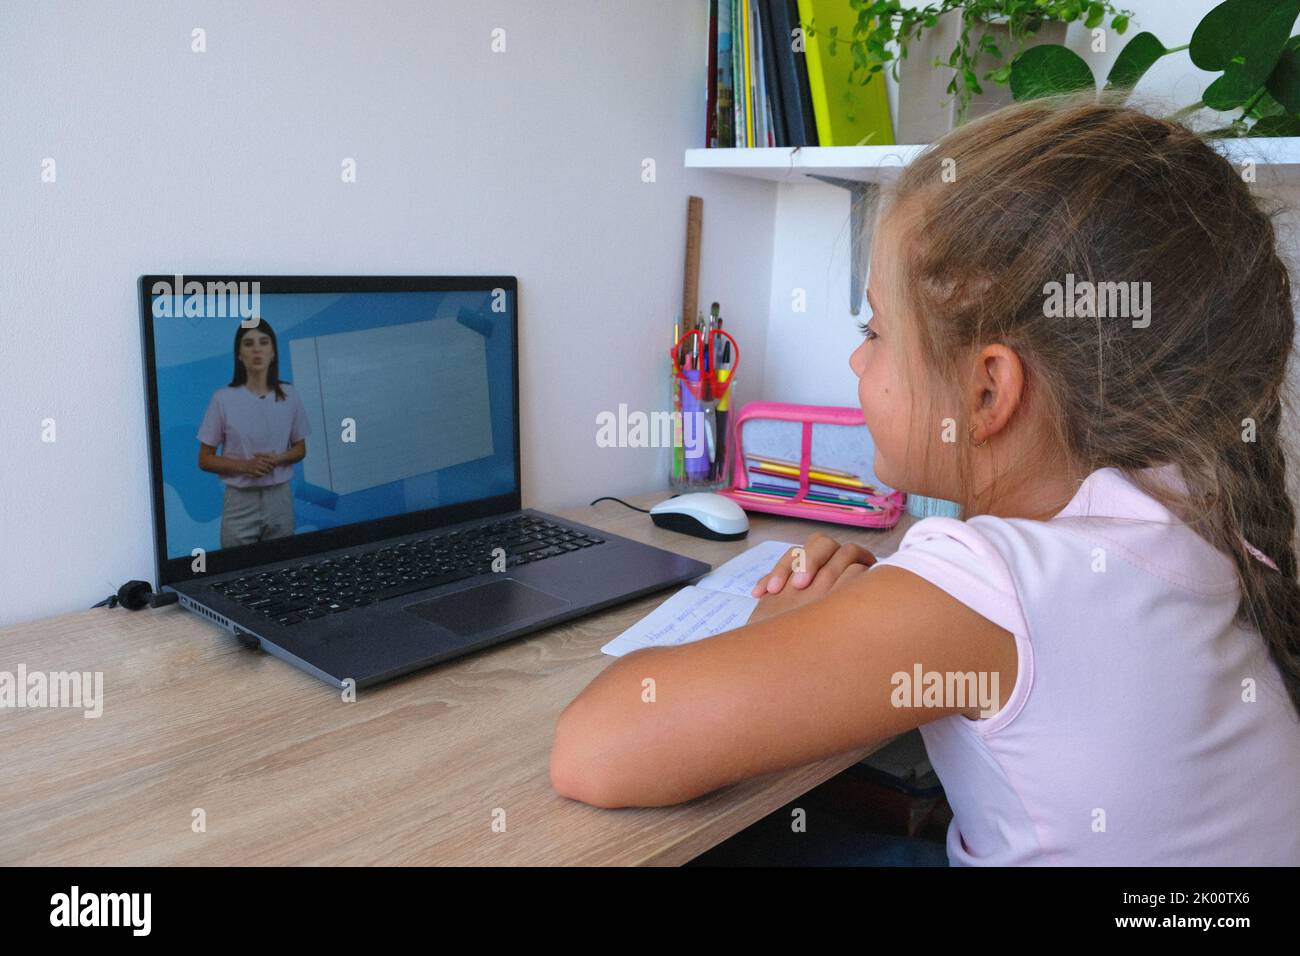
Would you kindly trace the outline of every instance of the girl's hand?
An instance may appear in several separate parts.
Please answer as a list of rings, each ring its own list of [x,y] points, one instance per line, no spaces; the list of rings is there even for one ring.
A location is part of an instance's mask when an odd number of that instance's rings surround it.
[[[841,545],[825,535],[817,533],[810,538],[804,547],[800,566],[805,570],[791,574],[796,557],[795,549],[783,557],[774,570],[755,586],[753,595],[759,598],[759,603],[746,623],[755,623],[818,600],[865,573],[875,561],[874,555],[859,546],[851,544]],[[791,587],[783,586],[789,576]],[[775,585],[776,591],[769,590]]]
[[[794,589],[805,589],[824,574],[829,576],[827,589],[851,565],[858,564],[869,567],[877,561],[871,552],[854,544],[841,544],[823,533],[817,532],[810,536],[803,548],[792,548],[780,560],[771,572],[757,582],[751,592],[754,598],[781,592],[788,581]]]
[[[804,605],[819,601],[828,594],[865,575],[872,564],[849,560],[856,545],[843,545],[816,575],[812,583],[800,588],[784,588],[774,594],[764,592],[747,623],[754,624]]]

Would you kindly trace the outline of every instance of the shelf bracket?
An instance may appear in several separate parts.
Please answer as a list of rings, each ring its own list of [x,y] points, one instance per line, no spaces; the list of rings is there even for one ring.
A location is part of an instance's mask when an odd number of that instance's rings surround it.
[[[868,229],[874,227],[874,213],[880,190],[879,184],[809,173],[809,177],[850,191],[851,206],[850,239],[851,246],[850,311],[855,316],[860,314],[865,285],[865,277],[872,237],[866,234]]]

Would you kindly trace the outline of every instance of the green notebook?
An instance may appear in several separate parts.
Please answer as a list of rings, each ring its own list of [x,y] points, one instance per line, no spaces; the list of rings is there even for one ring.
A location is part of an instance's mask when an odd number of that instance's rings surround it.
[[[819,142],[823,146],[894,145],[894,139],[884,72],[875,73],[866,85],[859,85],[860,74],[851,85],[848,78],[853,62],[847,39],[851,39],[858,14],[845,0],[797,0],[801,23],[806,24],[815,19],[818,35],[806,39],[806,60]],[[834,57],[829,52],[829,39],[827,32],[831,26],[838,26],[839,41]],[[850,89],[857,99],[850,103],[848,96]]]

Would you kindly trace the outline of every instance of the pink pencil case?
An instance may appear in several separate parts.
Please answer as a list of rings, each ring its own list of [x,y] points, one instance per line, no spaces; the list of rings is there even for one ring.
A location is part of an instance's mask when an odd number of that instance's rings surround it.
[[[871,471],[874,446],[859,408],[768,402],[753,402],[746,404],[729,424],[732,470],[728,486],[719,492],[751,511],[873,528],[891,528],[900,520],[906,502],[905,493],[879,485]]]

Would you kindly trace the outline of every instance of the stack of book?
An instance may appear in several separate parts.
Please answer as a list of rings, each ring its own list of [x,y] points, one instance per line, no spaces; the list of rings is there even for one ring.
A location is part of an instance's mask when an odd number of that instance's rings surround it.
[[[710,147],[777,147],[893,144],[894,140],[883,71],[872,75],[868,83],[860,85],[863,72],[848,81],[853,62],[849,44],[859,13],[845,0],[710,0],[706,145]],[[839,39],[832,56],[829,29],[837,26]],[[816,36],[806,37],[808,24],[815,24]]]

